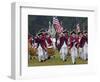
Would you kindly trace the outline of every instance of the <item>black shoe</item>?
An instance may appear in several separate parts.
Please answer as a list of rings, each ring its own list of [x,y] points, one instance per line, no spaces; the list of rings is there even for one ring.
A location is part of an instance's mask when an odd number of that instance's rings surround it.
[[[47,60],[45,59],[46,60],[41,60],[44,62]]]
[[[73,63],[76,64],[76,62]]]
[[[63,60],[63,62],[67,61],[65,60],[67,59]]]
[[[50,56],[47,58],[50,59]]]
[[[88,58],[86,58],[86,61],[88,61]]]
[[[66,61],[66,60],[67,59],[63,60]]]
[[[41,60],[42,63],[44,60]]]

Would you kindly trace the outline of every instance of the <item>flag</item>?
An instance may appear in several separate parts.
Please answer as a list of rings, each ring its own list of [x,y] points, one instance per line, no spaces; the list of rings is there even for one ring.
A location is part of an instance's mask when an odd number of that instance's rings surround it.
[[[80,31],[80,25],[78,23],[76,26],[76,33],[79,33]]]
[[[57,17],[54,16],[53,19],[53,24],[57,33],[59,33],[63,32],[63,28],[60,23]]]
[[[51,33],[51,22],[49,20],[49,24],[48,33]]]
[[[55,37],[56,32],[54,27],[53,24],[52,25],[50,21],[49,20],[49,24],[48,33],[53,37]]]
[[[51,29],[51,33],[52,37],[55,37],[56,32],[54,27],[52,23]]]

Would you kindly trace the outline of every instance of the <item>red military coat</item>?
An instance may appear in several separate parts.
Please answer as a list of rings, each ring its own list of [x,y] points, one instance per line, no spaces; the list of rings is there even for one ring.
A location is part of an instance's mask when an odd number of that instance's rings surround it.
[[[66,34],[65,37],[65,42],[68,47],[68,34]]]
[[[72,48],[75,43],[76,48],[78,43],[78,38],[70,36],[70,50]]]
[[[39,37],[37,36],[34,37],[34,42],[37,43],[39,42]]]
[[[68,45],[68,36],[67,35],[65,36],[60,37],[60,43],[59,47],[60,49],[63,45],[65,41],[66,45]]]
[[[43,49],[46,50],[47,47],[46,42],[46,36],[44,35],[43,34],[40,38],[40,43]]]
[[[83,47],[85,43],[86,41],[87,43],[87,38],[88,37],[84,36],[80,39],[79,43],[79,47],[82,48],[83,48]]]
[[[50,36],[46,38],[47,42],[49,46],[53,46],[51,45],[53,44]]]

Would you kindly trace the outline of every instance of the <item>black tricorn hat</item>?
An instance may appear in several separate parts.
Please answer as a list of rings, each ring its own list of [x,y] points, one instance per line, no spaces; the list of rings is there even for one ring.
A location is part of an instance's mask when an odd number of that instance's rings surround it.
[[[75,30],[74,32],[73,30],[71,33],[72,36],[72,34],[76,34]]]
[[[63,33],[68,33],[68,31],[66,30],[64,30]]]
[[[38,32],[38,36],[42,35],[41,31],[39,34]]]
[[[82,33],[83,35],[83,32],[81,31],[77,33],[79,34],[78,35]]]
[[[87,31],[84,31],[84,33],[87,33]]]
[[[43,29],[39,32],[45,32],[45,30]]]
[[[45,32],[45,35],[49,35],[48,32]]]

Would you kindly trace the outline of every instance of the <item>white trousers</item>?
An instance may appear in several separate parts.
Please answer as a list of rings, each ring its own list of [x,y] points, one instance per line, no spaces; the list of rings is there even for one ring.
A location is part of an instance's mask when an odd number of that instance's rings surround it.
[[[68,48],[66,47],[62,47],[60,50],[60,57],[64,62],[66,58],[68,53]]]
[[[84,57],[84,52],[83,48],[79,48],[79,56],[82,60]]]
[[[42,60],[45,60],[44,52],[43,49],[38,49],[38,59],[40,63]]]
[[[79,48],[79,55],[81,59],[86,60],[88,57],[88,47],[86,42],[84,46],[82,47],[84,48]]]
[[[83,48],[83,52],[84,50],[83,54],[83,58],[84,60],[88,59],[88,46],[86,42]]]
[[[72,63],[74,64],[76,61],[76,59],[78,55],[77,48],[76,47],[72,47],[71,50],[71,55]]]
[[[44,58],[47,59],[48,59],[48,55],[46,51],[44,49]]]

